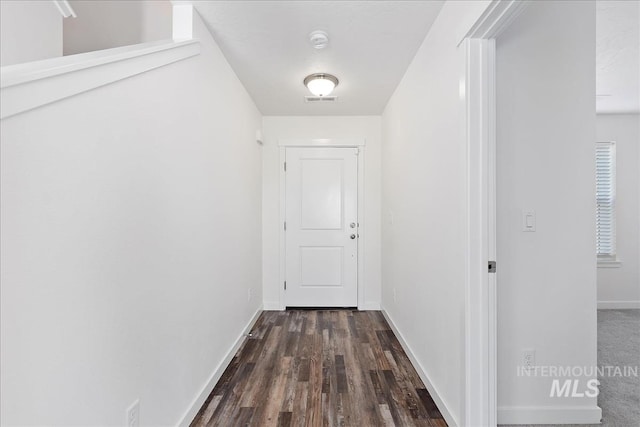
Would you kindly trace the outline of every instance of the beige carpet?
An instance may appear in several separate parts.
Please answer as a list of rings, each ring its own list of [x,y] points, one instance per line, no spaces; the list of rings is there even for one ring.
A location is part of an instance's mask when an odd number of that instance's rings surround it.
[[[638,366],[640,362],[640,310],[598,310],[598,366]],[[600,392],[598,402],[603,412],[603,426],[612,427],[640,427],[640,377],[600,377]]]
[[[640,309],[632,310],[598,310],[598,366],[638,366],[640,362]],[[640,427],[640,377],[599,377],[600,383],[600,393],[598,399],[598,404],[602,410],[603,416],[601,427]],[[553,426],[558,427],[585,427],[586,425],[565,425]],[[534,427],[531,425],[525,426],[519,425],[518,427]],[[516,427],[503,425],[501,427]]]

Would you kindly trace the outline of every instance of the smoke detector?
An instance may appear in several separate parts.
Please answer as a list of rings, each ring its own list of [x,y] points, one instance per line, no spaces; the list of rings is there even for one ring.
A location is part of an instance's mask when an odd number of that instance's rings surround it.
[[[324,49],[328,45],[329,41],[328,35],[326,32],[317,30],[319,31],[314,31],[309,35],[309,39],[312,46],[316,49]]]

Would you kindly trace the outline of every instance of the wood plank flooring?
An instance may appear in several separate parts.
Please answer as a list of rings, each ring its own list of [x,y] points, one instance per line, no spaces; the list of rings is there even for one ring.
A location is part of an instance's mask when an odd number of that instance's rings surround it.
[[[329,310],[292,310],[273,312],[263,312],[253,329],[251,338],[247,339],[228,367],[194,420],[191,426],[393,426],[421,426],[442,427],[447,425],[428,392],[381,313],[376,311]]]

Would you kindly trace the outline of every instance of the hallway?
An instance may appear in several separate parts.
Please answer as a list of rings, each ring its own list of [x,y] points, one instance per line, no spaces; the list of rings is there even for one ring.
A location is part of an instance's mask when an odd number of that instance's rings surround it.
[[[617,421],[638,411],[612,408],[590,391],[598,378],[586,370],[570,378],[527,375],[551,367],[598,367],[597,309],[640,309],[640,94],[640,0],[550,1],[492,0],[340,1],[0,0],[0,426],[81,426],[174,427],[205,426],[422,426],[573,425]],[[627,383],[601,381],[604,389],[627,395]],[[614,343],[630,344],[625,334],[613,333]]]
[[[324,310],[289,310],[280,312],[263,312],[253,329],[251,338],[247,339],[201,409],[192,426],[251,426],[344,425],[376,426],[380,425],[444,427],[446,424],[428,392],[380,311]]]

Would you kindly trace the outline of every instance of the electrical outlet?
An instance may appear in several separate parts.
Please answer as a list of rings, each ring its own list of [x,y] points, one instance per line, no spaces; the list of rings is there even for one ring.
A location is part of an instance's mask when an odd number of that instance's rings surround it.
[[[249,302],[251,301],[252,297],[252,293],[251,288],[248,288],[247,291],[247,298]]]
[[[523,351],[523,361],[522,359],[523,367],[527,370],[529,370],[536,366],[535,361],[535,350],[533,349],[526,349],[524,350]]]
[[[140,418],[139,399],[138,399],[130,405],[126,412],[126,427],[140,427]]]

